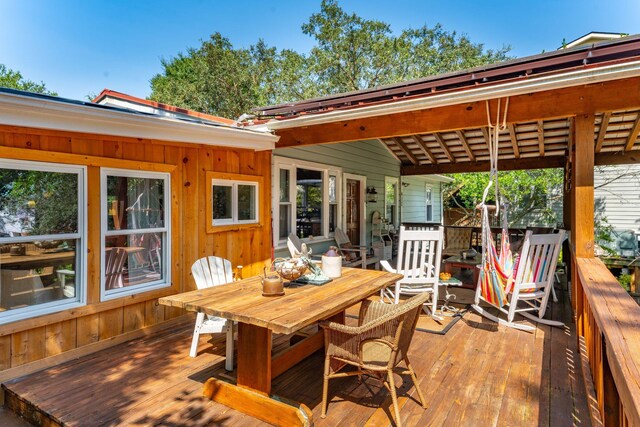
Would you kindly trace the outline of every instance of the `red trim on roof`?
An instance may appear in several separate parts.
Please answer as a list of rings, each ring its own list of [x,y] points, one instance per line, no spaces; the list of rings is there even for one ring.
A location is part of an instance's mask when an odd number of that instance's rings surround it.
[[[233,125],[237,124],[234,120],[207,114],[166,104],[150,100],[140,98],[123,93],[107,89],[104,89],[97,97],[92,100],[93,103],[98,103],[105,98],[109,97],[128,101],[136,103],[171,112],[183,114],[193,117],[221,123],[227,125]]]

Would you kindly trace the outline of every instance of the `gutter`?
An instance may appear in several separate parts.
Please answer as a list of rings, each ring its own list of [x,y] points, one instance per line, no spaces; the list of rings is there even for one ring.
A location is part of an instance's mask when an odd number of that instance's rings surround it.
[[[585,69],[558,74],[533,78],[486,87],[469,89],[451,93],[446,93],[378,105],[374,105],[339,111],[332,111],[315,115],[309,115],[283,120],[270,120],[266,125],[269,130],[287,129],[350,120],[380,116],[481,101],[583,85],[635,77],[640,76],[640,61],[621,63],[589,69]]]
[[[191,122],[166,117],[92,107],[11,93],[0,92],[0,124],[7,125],[106,135],[149,139],[235,148],[252,149],[258,151],[273,150],[280,136],[251,130]]]

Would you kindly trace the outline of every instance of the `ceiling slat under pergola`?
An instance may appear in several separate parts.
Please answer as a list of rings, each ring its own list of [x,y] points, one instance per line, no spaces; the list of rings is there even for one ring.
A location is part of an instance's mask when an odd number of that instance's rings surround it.
[[[485,126],[447,131],[422,133],[379,139],[407,170],[411,167],[432,166],[436,169],[446,169],[446,165],[470,163],[485,163],[490,159],[487,142],[490,130]],[[507,127],[499,133],[499,160],[504,161],[536,158],[545,163],[545,159],[565,156],[571,143],[572,117],[550,119],[527,122],[509,123]],[[594,140],[596,153],[606,153],[627,152],[640,149],[640,109],[600,113],[595,115],[595,125]]]

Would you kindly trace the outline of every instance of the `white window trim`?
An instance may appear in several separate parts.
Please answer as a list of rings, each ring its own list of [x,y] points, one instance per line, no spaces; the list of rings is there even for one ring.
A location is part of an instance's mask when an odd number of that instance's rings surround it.
[[[395,199],[394,210],[393,214],[395,221],[392,225],[395,227],[399,226],[399,216],[400,194],[400,185],[398,177],[385,176],[384,200],[384,214],[386,217],[387,209],[386,188],[387,184],[395,185]],[[391,218],[385,218],[388,220]]]
[[[232,219],[221,219],[215,220],[211,217],[211,221],[212,226],[234,225],[245,224],[256,224],[260,222],[259,201],[259,196],[260,186],[258,182],[254,181],[238,181],[222,179],[214,179],[210,182],[211,190],[213,192],[213,186],[223,186],[232,188],[232,194],[231,198],[232,208]],[[238,186],[240,185],[251,186],[255,188],[254,197],[255,215],[255,219],[251,220],[238,220]]]
[[[342,209],[343,203],[342,199],[343,175],[342,168],[319,163],[278,156],[273,156],[272,179],[272,212],[274,217],[273,226],[273,239],[276,249],[286,248],[287,238],[279,238],[280,231],[279,228],[279,218],[280,196],[280,169],[289,169],[290,189],[289,199],[292,207],[291,212],[290,225],[291,229],[295,234],[297,217],[296,206],[296,194],[297,168],[300,168],[319,171],[323,172],[323,190],[322,213],[323,223],[322,225],[323,235],[302,239],[303,242],[320,242],[330,240],[334,233],[329,232],[329,176],[332,175],[336,176],[337,221],[336,227],[342,227],[342,223],[343,216]]]
[[[425,216],[426,222],[433,222],[434,213],[433,210],[433,189],[430,184],[425,184]],[[431,218],[428,217],[428,206],[431,206]],[[430,200],[427,200],[426,193],[429,192],[430,196]]]
[[[1,243],[12,243],[27,242],[39,239],[47,240],[60,239],[80,239],[80,245],[76,249],[76,298],[72,300],[54,301],[47,303],[10,310],[0,313],[0,324],[4,324],[75,308],[86,305],[87,291],[87,204],[87,167],[78,165],[65,165],[53,163],[7,159],[0,159],[0,168],[20,169],[21,170],[30,169],[49,172],[75,173],[79,176],[78,185],[78,233],[51,235],[23,236],[8,238],[1,238]]]
[[[171,178],[169,173],[109,168],[101,168],[100,175],[101,236],[100,241],[100,301],[106,301],[172,286],[171,285],[171,201],[170,192]],[[164,179],[164,219],[165,227],[134,230],[108,230],[107,193],[107,176],[116,176],[132,178]],[[162,279],[118,289],[105,290],[105,255],[106,237],[114,235],[127,235],[153,233],[156,232],[165,233],[162,251]]]

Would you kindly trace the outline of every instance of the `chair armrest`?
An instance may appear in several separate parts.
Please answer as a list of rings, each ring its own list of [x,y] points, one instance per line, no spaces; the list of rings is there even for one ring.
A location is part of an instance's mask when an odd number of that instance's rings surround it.
[[[387,260],[380,260],[380,264],[383,268],[385,270],[388,272],[392,273],[396,273],[397,271],[397,270],[392,268],[390,264]]]
[[[360,252],[365,251],[368,249],[364,248],[340,248],[339,251],[350,252]]]

